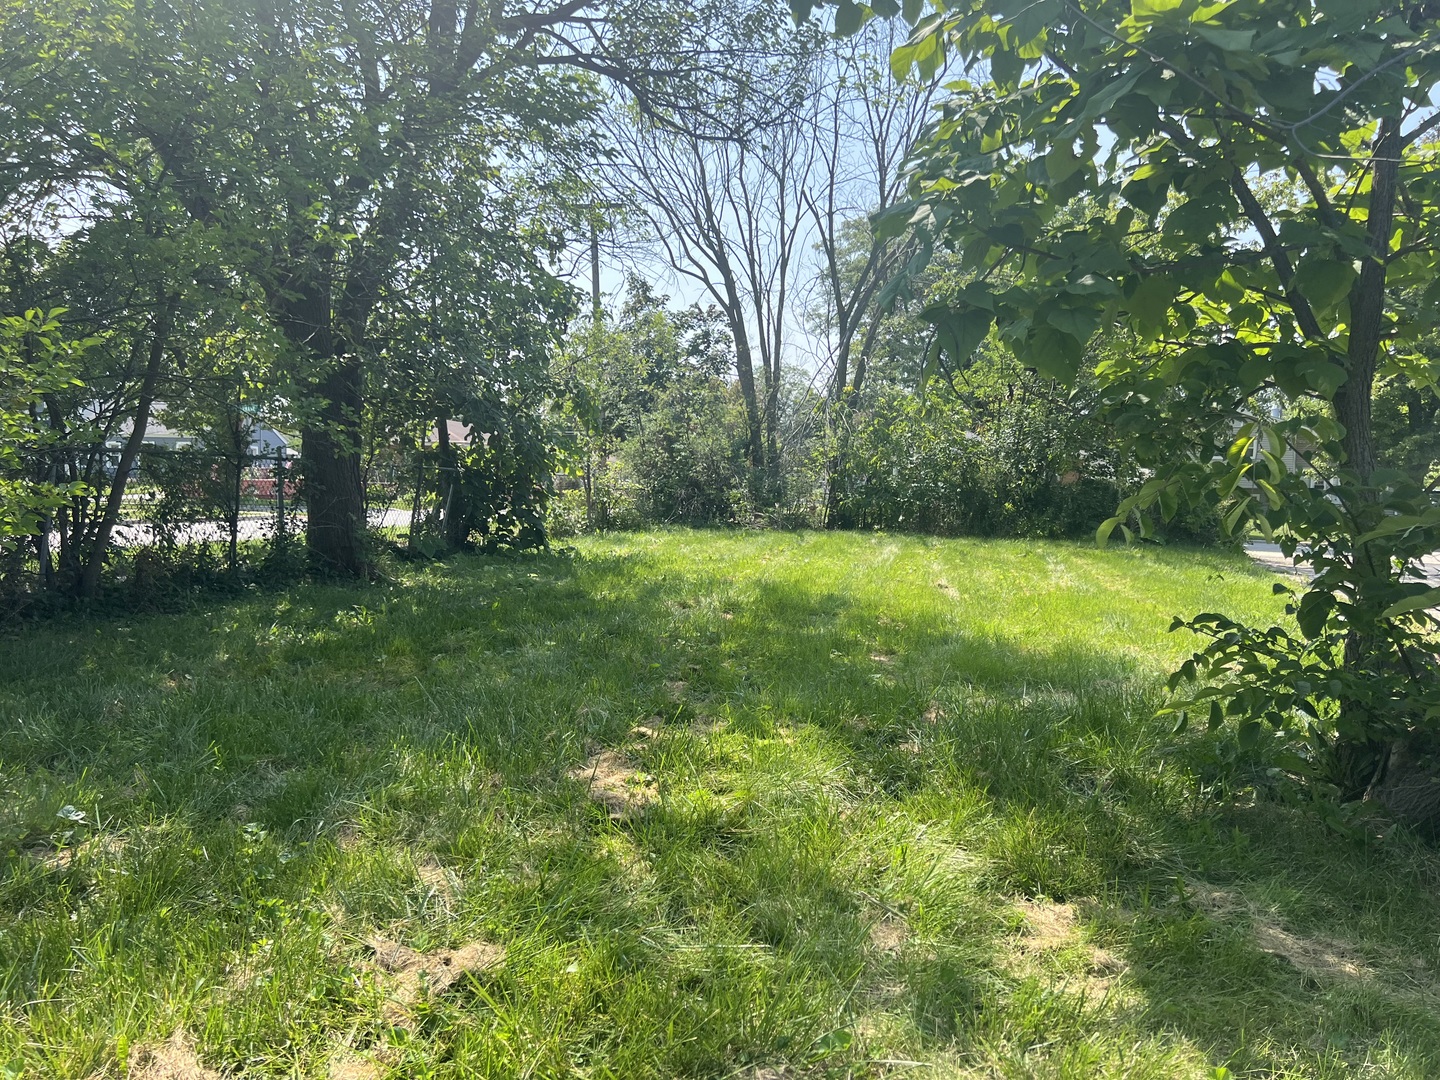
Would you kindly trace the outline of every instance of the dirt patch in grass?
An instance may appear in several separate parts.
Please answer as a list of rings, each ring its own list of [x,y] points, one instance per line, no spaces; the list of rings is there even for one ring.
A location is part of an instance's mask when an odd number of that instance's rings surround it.
[[[1269,920],[1253,920],[1254,943],[1263,951],[1283,958],[1300,971],[1310,975],[1363,980],[1372,978],[1373,972],[1363,960],[1340,943],[1304,937],[1289,932]]]
[[[888,955],[895,955],[901,952],[910,935],[909,925],[902,919],[891,916],[879,920],[871,925],[869,933],[870,945],[879,952]]]
[[[695,716],[689,725],[689,731],[695,736],[704,738],[724,729],[727,721],[708,715]]]
[[[1334,979],[1367,980],[1373,978],[1374,972],[1352,947],[1332,939],[1302,936],[1286,929],[1235,892],[1200,882],[1187,882],[1186,892],[1195,907],[1215,918],[1243,914],[1249,917],[1254,943],[1262,951],[1282,958],[1303,974]]]
[[[459,881],[455,874],[440,863],[434,856],[430,854],[416,865],[416,873],[419,880],[431,893],[447,904],[454,901],[461,891]]]
[[[1109,951],[1084,940],[1080,933],[1075,905],[1039,900],[1022,899],[1014,902],[1024,918],[1024,928],[1017,944],[1022,956],[1033,957],[1075,948],[1083,950],[1085,957],[1085,981],[1095,989],[1106,990],[1113,979],[1126,971],[1129,965]]]
[[[183,1028],[177,1028],[166,1043],[140,1046],[134,1053],[127,1074],[128,1080],[220,1080],[220,1074],[202,1064],[196,1054],[193,1042]]]
[[[659,796],[653,778],[639,770],[622,754],[612,750],[605,750],[595,755],[584,764],[569,773],[570,778],[586,783],[590,797],[607,809],[612,819],[622,820],[640,815]]]
[[[1071,905],[1038,900],[1022,900],[1015,902],[1025,920],[1021,946],[1027,951],[1040,952],[1051,951],[1074,944],[1077,940],[1075,908]]]
[[[454,949],[442,949],[429,953],[421,953],[383,937],[375,936],[367,942],[374,954],[374,966],[383,974],[389,999],[385,1011],[386,1020],[402,1027],[409,1021],[409,1009],[426,993],[432,996],[445,993],[467,974],[476,974],[497,969],[504,963],[505,951],[502,946],[481,940],[472,941]]]
[[[328,1080],[378,1080],[381,1074],[381,1067],[377,1062],[354,1055],[344,1055],[331,1060],[328,1070]]]

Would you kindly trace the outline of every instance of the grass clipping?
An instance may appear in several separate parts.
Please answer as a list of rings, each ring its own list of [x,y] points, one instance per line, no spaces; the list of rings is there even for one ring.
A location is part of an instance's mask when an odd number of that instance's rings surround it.
[[[128,1080],[220,1080],[220,1074],[202,1064],[197,1056],[193,1042],[183,1028],[177,1028],[169,1040],[162,1044],[141,1047],[136,1052],[127,1073]]]
[[[1248,915],[1255,945],[1261,951],[1283,959],[1304,975],[1344,980],[1368,980],[1375,974],[1354,949],[1345,943],[1328,939],[1305,937],[1289,931],[1234,891],[1216,887],[1200,881],[1186,882],[1187,895],[1194,907],[1213,917],[1223,917],[1236,914]]]
[[[658,797],[658,791],[652,777],[636,769],[624,755],[613,750],[606,750],[597,754],[568,774],[570,778],[586,783],[590,797],[605,808],[613,820],[625,820],[641,815]]]
[[[504,962],[505,952],[502,946],[479,940],[473,941],[454,949],[442,949],[429,953],[422,953],[377,935],[367,942],[374,953],[374,964],[384,976],[388,998],[384,1012],[385,1020],[397,1026],[408,1026],[411,1020],[410,1009],[426,995],[433,996],[443,994],[468,974],[478,974],[498,969]]]

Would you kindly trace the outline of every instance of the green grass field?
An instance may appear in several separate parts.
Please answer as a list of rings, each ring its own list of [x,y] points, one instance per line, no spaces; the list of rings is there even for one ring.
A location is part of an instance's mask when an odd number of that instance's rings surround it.
[[[845,535],[673,531],[584,540],[573,553],[397,569],[393,582],[364,588],[311,586],[210,604],[187,615],[55,621],[0,641],[0,1077],[597,1077],[1435,1077],[1440,1069],[1440,856],[1405,839],[1343,842],[1296,809],[1214,796],[1209,736],[1176,736],[1153,716],[1163,675],[1192,643],[1166,632],[1171,615],[1209,609],[1267,619],[1280,612],[1267,575],[1237,555]]]

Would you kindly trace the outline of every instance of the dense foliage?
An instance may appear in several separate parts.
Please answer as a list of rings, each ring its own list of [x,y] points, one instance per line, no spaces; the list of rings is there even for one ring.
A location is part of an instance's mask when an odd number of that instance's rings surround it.
[[[731,370],[730,341],[721,315],[713,309],[670,310],[645,282],[635,279],[615,321],[582,321],[574,330],[561,362],[566,406],[554,419],[569,437],[562,489],[552,522],[561,533],[652,524],[794,524],[848,528],[880,528],[945,535],[1087,536],[1140,481],[1139,473],[1094,410],[1094,390],[1075,392],[1025,369],[1003,350],[993,348],[964,371],[917,386],[928,339],[912,309],[878,314],[863,386],[848,385],[838,405],[807,384],[790,384],[780,396],[783,433],[778,499],[757,504],[750,478],[743,396],[727,375]],[[1167,528],[1170,539],[1211,539],[1215,529],[1202,514]]]
[[[216,539],[228,535],[230,563],[256,534],[278,549],[287,531],[303,531],[311,565],[326,572],[361,576],[373,569],[373,527],[404,528],[423,550],[496,542],[537,543],[554,457],[541,420],[554,390],[548,363],[573,312],[573,291],[557,274],[571,236],[593,215],[594,118],[601,102],[618,101],[681,124],[734,93],[764,103],[765,78],[749,74],[762,25],[773,38],[776,6],[756,0],[749,15],[720,0],[683,7],[649,0],[463,5],[392,0],[142,4],[124,0],[0,5],[0,133],[7,159],[0,185],[0,316],[59,309],[64,336],[95,343],[28,421],[45,429],[44,463],[36,438],[21,471],[60,476],[49,490],[67,495],[47,519],[27,518],[36,587],[88,597],[141,547],[213,558]],[[33,353],[26,379],[49,379],[43,357]],[[274,522],[241,521],[273,504]],[[161,453],[184,448],[192,456],[169,463]]]
[[[1196,704],[1212,699],[1250,743],[1264,721],[1295,751],[1286,767],[1318,790],[1370,796],[1415,823],[1439,823],[1440,679],[1430,649],[1436,591],[1414,577],[1415,559],[1440,545],[1440,509],[1413,476],[1381,467],[1374,418],[1378,391],[1432,393],[1435,271],[1440,252],[1432,93],[1440,79],[1437,13],[1427,3],[1309,2],[1206,4],[1187,0],[1043,0],[1033,3],[903,4],[915,34],[891,57],[897,72],[934,72],[944,56],[969,67],[979,81],[952,84],[953,95],[913,163],[909,202],[884,218],[881,232],[913,230],[920,246],[949,245],[977,275],[971,286],[928,311],[941,349],[959,366],[994,329],[1022,361],[1059,380],[1098,379],[1104,409],[1137,455],[1157,470],[1101,532],[1129,525],[1128,515],[1153,505],[1167,518],[1187,504],[1221,504],[1230,530],[1254,524],[1317,573],[1295,599],[1300,634],[1246,629],[1206,616],[1188,624],[1215,639],[1181,674],[1209,679]],[[1097,334],[1124,334],[1128,350],[1086,350]],[[841,0],[837,20],[854,26],[870,9]],[[1078,221],[1066,210],[1081,201],[1096,209]],[[1287,467],[1286,451],[1303,455],[1307,467]],[[902,4],[886,2],[873,11],[900,15]]]

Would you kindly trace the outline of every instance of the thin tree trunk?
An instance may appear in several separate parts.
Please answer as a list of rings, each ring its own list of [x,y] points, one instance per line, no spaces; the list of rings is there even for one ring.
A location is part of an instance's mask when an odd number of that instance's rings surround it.
[[[761,408],[755,380],[752,354],[747,331],[742,318],[736,318],[739,307],[738,297],[733,297],[734,306],[730,313],[731,332],[734,339],[737,375],[746,412],[747,428],[747,456],[752,476],[763,470],[765,463],[764,432]]]
[[[1360,487],[1360,499],[1373,500],[1373,493],[1366,490],[1377,465],[1372,412],[1375,375],[1384,331],[1387,259],[1397,196],[1400,151],[1399,124],[1388,118],[1381,123],[1375,149],[1367,229],[1369,252],[1350,294],[1351,322],[1346,368],[1348,376],[1335,397],[1336,416],[1344,430],[1342,445],[1346,468],[1354,473]],[[1334,770],[1344,798],[1357,798],[1371,788],[1389,752],[1380,742],[1367,738],[1338,739],[1334,751]],[[1358,545],[1352,554],[1359,603],[1362,607],[1377,588],[1387,584],[1391,573],[1389,559],[1367,545]],[[1383,661],[1371,628],[1352,625],[1345,640],[1344,665],[1352,671],[1366,671]],[[1371,726],[1360,702],[1341,702],[1351,730],[1366,731]]]
[[[144,441],[167,348],[171,325],[178,299],[172,296],[164,300],[156,317],[131,432],[120,455],[115,476],[77,585],[77,594],[83,598],[91,598],[97,593],[106,553],[114,527],[118,520],[129,479]]]
[[[467,515],[465,511],[458,456],[449,436],[448,422],[443,416],[437,419],[437,440],[441,486],[443,491],[442,534],[446,550],[457,551],[464,543],[467,532],[466,525]]]

